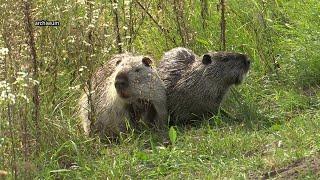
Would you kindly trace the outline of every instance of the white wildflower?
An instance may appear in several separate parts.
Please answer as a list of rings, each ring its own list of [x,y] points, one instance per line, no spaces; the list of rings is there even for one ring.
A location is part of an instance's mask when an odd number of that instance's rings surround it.
[[[7,55],[9,51],[8,48],[0,48],[0,55],[5,56],[3,55]]]
[[[85,70],[86,69],[88,68],[86,66],[82,66],[79,68],[79,72],[81,72]]]
[[[125,2],[124,0],[124,5],[128,6],[129,4],[130,6],[131,0],[126,0]]]
[[[34,85],[39,85],[41,83],[39,81],[35,80],[31,79],[33,78],[28,78],[29,82],[30,82]]]
[[[1,93],[1,97],[0,95],[1,99],[5,100],[6,98],[7,100],[7,92],[6,91],[2,91]]]
[[[7,86],[7,85],[6,81],[0,81],[0,88],[3,88]]]
[[[76,4],[77,3],[84,5],[85,4],[85,0],[77,0]]]
[[[107,47],[109,48],[103,48],[102,51],[105,55],[106,54],[110,52],[111,51],[111,47]]]
[[[26,72],[20,71],[22,72],[17,72],[18,75],[24,78],[29,74]]]
[[[74,43],[75,41],[75,37],[73,36],[68,36],[68,38],[67,38],[69,43]]]
[[[88,28],[94,28],[95,27],[94,24],[90,24],[89,23]]]
[[[16,100],[15,102],[16,96],[14,94],[10,93],[8,93],[7,99],[8,97],[9,101],[11,101],[12,104],[15,104]]]
[[[0,137],[0,147],[2,147],[2,143],[3,145],[5,140],[3,136],[1,139]]]
[[[91,44],[87,42],[85,40],[81,42],[86,46],[91,46]]]
[[[113,3],[113,5],[112,3],[113,9],[117,9],[118,8],[118,4],[117,3]]]
[[[30,101],[28,97],[26,95],[22,94],[18,94],[18,97],[20,97],[26,100],[27,103],[31,102]]]
[[[80,89],[80,85],[75,85],[77,86],[72,86],[67,89],[71,90],[76,90]]]

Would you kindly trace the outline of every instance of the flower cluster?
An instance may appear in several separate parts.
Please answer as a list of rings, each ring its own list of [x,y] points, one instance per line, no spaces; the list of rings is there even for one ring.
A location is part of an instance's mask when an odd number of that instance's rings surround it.
[[[14,81],[14,82],[11,83],[7,82],[7,80],[0,81],[0,104],[7,103],[11,104],[15,104],[18,99],[19,99],[27,103],[30,101],[26,94],[26,88],[27,88],[31,85],[29,84],[35,85],[39,85],[39,82],[29,77],[28,73],[24,72],[16,72],[17,76]],[[14,91],[13,89],[14,86]]]

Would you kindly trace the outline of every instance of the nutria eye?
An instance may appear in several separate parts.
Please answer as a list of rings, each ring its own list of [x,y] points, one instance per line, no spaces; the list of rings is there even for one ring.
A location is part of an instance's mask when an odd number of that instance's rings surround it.
[[[116,63],[116,65],[120,64],[121,60],[118,60]]]
[[[140,72],[141,69],[139,68],[134,71],[136,72]]]

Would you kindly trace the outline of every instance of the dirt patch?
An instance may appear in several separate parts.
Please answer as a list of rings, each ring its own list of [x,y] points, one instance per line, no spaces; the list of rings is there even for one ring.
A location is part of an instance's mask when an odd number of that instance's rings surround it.
[[[287,166],[283,168],[276,169],[272,171],[263,174],[259,179],[267,179],[271,178],[284,179],[295,179],[302,176],[307,175],[311,175],[316,177],[320,177],[320,153],[316,156],[303,158],[295,161]]]

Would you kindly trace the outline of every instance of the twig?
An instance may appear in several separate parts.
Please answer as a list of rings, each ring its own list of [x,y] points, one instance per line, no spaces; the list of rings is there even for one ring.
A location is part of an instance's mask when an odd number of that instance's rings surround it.
[[[95,106],[93,102],[92,92],[94,88],[93,87],[92,79],[94,71],[93,73],[93,71],[92,56],[90,55],[94,54],[94,50],[93,35],[92,29],[89,29],[87,36],[89,45],[91,46],[87,46],[86,60],[87,66],[89,70],[89,74],[86,83],[88,87],[87,101],[89,106],[88,113],[88,118],[90,122],[90,136],[92,136],[94,131],[93,131],[95,123],[96,117]],[[88,24],[91,24],[92,22],[93,13],[92,12],[92,2],[89,0],[86,1],[86,2],[88,10],[87,11]]]
[[[177,46],[177,44],[174,38],[170,37],[168,33],[168,30],[161,26],[155,19],[146,9],[138,0],[135,0],[135,1],[140,7],[149,17],[157,26],[160,31],[161,32],[168,38],[169,38],[172,43]]]
[[[144,13],[143,15],[140,22],[134,31],[132,35],[132,39],[131,37],[132,41],[133,43],[135,39],[138,35],[138,33],[144,22],[145,17]]]
[[[183,19],[179,5],[179,2],[182,0],[174,0],[174,9],[176,17],[176,21],[178,29],[181,39],[181,41],[184,48],[186,45],[186,41],[184,36],[185,36],[183,32],[183,29],[181,19]]]
[[[203,29],[206,29],[207,25],[208,9],[208,0],[201,0],[201,11],[202,23]]]
[[[130,3],[129,12],[129,34],[130,38],[128,40],[129,51],[130,51],[134,50],[132,48],[133,39],[132,38],[134,32],[133,21],[133,13],[132,2]]]
[[[33,120],[35,124],[36,130],[37,154],[38,153],[40,152],[40,143],[41,145],[40,138],[41,134],[40,133],[40,124],[39,126],[40,120],[40,103],[39,88],[39,84],[38,64],[36,50],[34,36],[33,31],[31,13],[30,15],[31,9],[30,10],[31,5],[29,1],[30,0],[25,0],[24,3],[24,8],[25,24],[25,28],[28,38],[28,45],[30,49],[31,56],[33,67],[33,79],[37,81],[38,81],[38,82],[34,84],[33,89],[33,102],[34,106],[33,115]]]
[[[116,8],[113,7],[113,4],[117,4],[118,6],[118,1],[116,0],[110,0],[112,6],[112,10],[114,15],[114,21],[115,25],[114,27],[116,34],[116,40],[118,51],[118,53],[122,53],[122,48],[121,37],[119,25],[119,18],[118,11],[118,7]]]
[[[12,106],[8,99],[7,106],[7,118],[9,125],[9,131],[11,142],[11,151],[12,155],[11,160],[11,170],[15,180],[16,178],[17,180],[17,172],[16,159],[15,142],[14,144],[15,138],[13,130],[13,125],[12,120],[13,122]],[[8,79],[8,65],[5,56],[4,64],[5,68],[5,79]],[[9,93],[6,89],[6,94],[8,98]]]
[[[225,0],[220,0],[221,14],[221,19],[220,23],[221,31],[220,39],[221,43],[221,50],[224,51],[226,50],[226,25],[225,12],[226,6],[225,8],[226,3]]]

